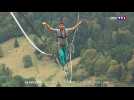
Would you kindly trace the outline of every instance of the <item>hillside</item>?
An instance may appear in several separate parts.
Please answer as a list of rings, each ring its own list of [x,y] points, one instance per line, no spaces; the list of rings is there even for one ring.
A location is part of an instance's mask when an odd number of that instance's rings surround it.
[[[15,48],[13,47],[14,43],[14,39],[9,40],[2,44],[1,45],[3,49],[4,53],[4,57],[2,58],[0,58],[0,64],[6,64],[12,71],[14,76],[15,75],[20,75],[26,78],[28,78],[33,77],[37,79],[35,80],[51,81],[56,82],[61,81],[61,82],[65,81],[64,77],[64,73],[60,68],[54,61],[55,60],[53,60],[49,58],[44,56],[43,61],[39,61],[36,57],[33,52],[34,52],[34,50],[28,42],[24,37],[22,37],[18,39],[19,41],[20,46],[19,48]],[[24,68],[23,66],[22,57],[26,55],[31,55],[33,63],[33,66],[29,68]],[[77,63],[79,60],[79,58],[73,61],[74,63],[72,64],[77,64]]]
[[[134,13],[132,12],[73,12],[15,12],[16,17],[27,34],[41,50],[45,50],[47,52],[55,53],[57,49],[56,35],[54,31],[48,31],[47,28],[43,27],[42,22],[46,22],[53,28],[58,28],[61,21],[63,21],[65,28],[70,28],[76,25],[77,21],[77,16],[82,22],[77,31],[73,30],[68,37],[68,43],[72,43],[71,42],[74,37],[74,51],[73,58],[78,58],[73,60],[73,81],[87,82],[91,80],[95,82],[94,80],[101,80],[111,82],[125,83],[130,87],[130,83],[134,84],[134,27],[133,29],[134,23]],[[64,83],[65,78],[64,73],[59,66],[55,63],[54,59],[47,57],[44,55],[42,60],[38,60],[37,57],[41,59],[41,55],[32,48],[24,37],[22,33],[13,19],[8,13],[0,13],[0,22],[1,20],[0,29],[0,42],[2,46],[4,53],[4,57],[0,59],[0,64],[5,63],[12,71],[14,76],[20,75],[26,78],[33,77],[37,80],[43,80],[45,83],[48,82],[54,83],[60,81]],[[29,58],[32,57],[33,66],[29,68],[24,68],[23,57],[30,54]],[[20,47],[15,49],[14,44],[15,38],[19,38]],[[110,18],[115,16],[116,19],[112,20]],[[3,56],[0,52],[0,57]],[[3,75],[0,81],[3,80]],[[79,84],[74,84],[75,86]],[[74,34],[76,31],[76,35]],[[27,61],[28,63],[31,61]],[[17,83],[16,81],[13,83]]]

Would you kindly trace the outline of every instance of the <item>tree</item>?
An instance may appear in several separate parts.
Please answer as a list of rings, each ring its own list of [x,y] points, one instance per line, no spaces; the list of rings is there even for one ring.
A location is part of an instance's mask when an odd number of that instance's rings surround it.
[[[14,47],[15,48],[19,47],[19,43],[17,39],[18,38],[15,38]]]
[[[61,85],[59,81],[56,85],[56,87],[61,87]]]
[[[87,64],[88,65],[90,63],[94,63],[96,56],[97,58],[97,53],[96,49],[87,49],[84,53],[83,51],[83,55],[82,53],[81,56],[82,54],[81,63]]]
[[[11,70],[7,67],[6,66],[5,64],[1,64],[0,67],[0,86],[3,87],[25,87],[28,85],[24,83],[26,82],[24,81],[37,81],[33,78],[30,78],[26,79],[18,75],[17,75],[13,77],[12,74]],[[32,84],[29,86],[37,86],[37,84]]]
[[[95,17],[91,22],[92,35],[91,33],[91,35],[94,40],[98,40],[98,38],[102,35],[100,34],[99,34],[101,30],[101,27],[99,23],[98,22],[98,18]]]
[[[97,53],[96,49],[87,49],[82,55],[80,62],[80,65],[79,63],[78,68],[84,68],[91,74],[89,75],[94,75],[94,65],[97,59]]]
[[[119,80],[120,81],[124,75],[125,73],[125,69],[123,65],[118,63],[116,60],[112,60],[110,64],[109,68],[107,72],[107,77],[110,79],[115,80]]]
[[[130,81],[134,81],[134,59],[130,59],[132,60],[128,61],[127,65],[128,77],[127,76],[128,79],[126,80]]]
[[[22,87],[26,86],[25,85],[25,79],[22,77],[18,75],[14,76],[12,80],[13,80],[17,81],[15,83]]]
[[[1,45],[0,47],[0,57],[3,57],[4,55]]]
[[[87,42],[87,47],[90,49],[95,47],[94,44],[96,43],[91,39],[93,38],[89,38]]]
[[[5,64],[1,64],[0,67],[0,86],[1,86],[7,82],[7,81],[11,80],[12,76],[11,70],[7,67],[6,66]]]
[[[87,49],[89,50],[85,50],[85,53],[84,51],[79,65],[78,64],[78,68],[84,68],[88,71],[89,75],[93,76],[94,75],[96,76],[105,75],[109,67],[109,64],[112,59],[110,55],[108,55],[105,51],[103,55],[101,52],[97,52],[96,49]]]
[[[24,80],[25,79],[20,76],[14,76],[13,78],[2,85],[4,87],[24,87],[25,85]]]
[[[95,69],[94,67],[95,71],[94,69],[95,73],[95,75],[98,76],[102,75],[106,75],[106,73],[109,67],[109,62],[111,61],[111,57],[109,56],[105,56],[101,54],[100,54],[94,65]]]
[[[88,72],[85,68],[79,68],[81,69],[77,69],[73,74],[73,81],[82,81],[90,76]]]
[[[112,37],[114,41],[116,44],[114,45],[123,44],[131,44],[133,41],[134,37],[129,30],[121,28],[118,28],[118,30],[113,32],[112,35]]]
[[[27,55],[23,57],[23,59],[24,67],[27,68],[31,67],[33,64],[32,59],[30,55]]]
[[[132,60],[128,61],[127,65],[127,69],[129,73],[133,73],[132,72],[134,69],[134,59],[130,59]]]
[[[48,86],[44,83],[42,83],[42,87],[46,87]]]
[[[119,62],[127,63],[129,59],[130,61],[132,53],[132,48],[128,45],[117,45],[116,47],[111,49],[111,54],[113,58],[114,59],[118,61]]]

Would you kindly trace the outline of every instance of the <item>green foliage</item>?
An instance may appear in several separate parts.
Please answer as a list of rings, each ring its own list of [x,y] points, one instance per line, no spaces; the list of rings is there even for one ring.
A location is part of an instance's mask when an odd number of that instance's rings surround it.
[[[23,78],[20,76],[14,76],[13,78],[2,85],[4,87],[24,87],[25,85],[24,78]]]
[[[133,77],[133,59],[131,59],[132,53],[133,48],[134,50],[134,27],[133,29],[134,23],[134,13],[132,12],[80,12],[80,20],[82,17],[83,21],[83,22],[79,28],[74,42],[75,48],[74,58],[80,56],[81,58],[80,64],[76,66],[78,66],[78,70],[76,71],[76,75],[76,79],[81,80],[85,79],[89,76],[94,76],[99,77],[104,75],[108,76],[109,79],[121,80],[124,75],[123,73],[122,75],[125,65],[125,68],[127,64],[127,75],[126,77]],[[77,12],[52,12],[54,13],[48,12],[43,13],[37,12],[36,13],[30,12],[29,12],[22,13],[27,17],[29,21],[33,26],[31,29],[31,26],[23,17],[18,14],[20,13],[16,13],[17,18],[18,18],[26,32],[30,35],[34,35],[34,39],[33,40],[36,45],[42,50],[46,52],[55,54],[57,50],[56,39],[55,33],[53,32],[49,32],[45,31],[45,32],[42,30],[46,30],[41,24],[43,21],[47,21],[51,26],[55,28],[58,27],[58,24],[62,16],[64,19],[66,27],[72,27],[76,21],[77,19]],[[20,36],[22,35],[20,31],[21,30],[18,30],[17,26],[10,16],[8,16],[8,13],[0,13],[0,19],[1,23],[0,28],[0,42],[3,42],[11,38],[15,37],[17,36],[11,33],[15,33],[19,36]],[[129,20],[123,22],[119,22],[111,20],[109,20],[109,16],[119,16],[121,15],[125,15],[129,16]],[[23,59],[25,68],[26,67],[28,67],[32,66],[32,59],[29,57]],[[36,55],[39,60],[42,59],[43,55],[36,51],[35,52]],[[4,57],[3,52],[1,46],[0,49],[0,57]],[[19,46],[18,42],[16,39],[14,46],[17,47]],[[81,75],[83,71],[84,73],[85,71],[85,75]],[[71,36],[68,38],[71,38],[72,34]],[[78,77],[77,76],[81,76],[82,77]]]
[[[95,76],[101,79],[117,80],[119,81],[125,79],[126,71],[125,67],[123,63],[119,63],[115,60],[112,60],[112,57],[106,53],[102,54],[101,52],[98,52],[94,49],[89,49],[85,51],[82,56],[80,63],[77,68],[78,68],[76,72],[75,70],[75,76],[74,76],[75,78],[73,79],[78,80],[82,80],[87,78],[91,76]],[[82,74],[83,73],[85,74]],[[81,78],[82,77],[84,78]]]
[[[0,86],[3,87],[17,87],[24,86],[24,79],[20,76],[16,76],[12,77],[12,72],[5,64],[1,64],[0,67]]]
[[[48,86],[44,83],[42,83],[42,87],[46,87]]]
[[[113,58],[114,59],[115,59],[120,62],[127,63],[128,61],[129,60],[130,60],[132,53],[132,48],[128,45],[117,45],[116,47],[111,49],[111,54]]]
[[[94,66],[95,61],[96,63],[97,57],[97,51],[94,49],[90,49],[86,50],[84,54],[82,56],[79,67],[81,68],[85,68],[90,74],[90,75],[94,75],[94,69],[95,71]]]
[[[33,64],[32,59],[30,55],[27,55],[23,57],[23,59],[24,67],[27,68],[31,67]]]
[[[19,47],[19,43],[16,37],[14,44],[14,48],[15,48]]]
[[[97,76],[97,77],[102,75],[106,75],[106,73],[109,67],[109,62],[112,60],[110,56],[105,54],[104,56],[102,53],[99,53],[95,50],[97,49],[87,49],[87,51],[86,49],[84,53],[83,51],[83,54],[81,58],[80,63],[81,64],[77,65],[77,70],[75,72],[74,79],[77,80],[83,80],[91,76]]]
[[[5,64],[1,64],[0,67],[0,86],[7,81],[11,79],[12,75],[12,74],[11,70],[7,67],[6,66]]]
[[[129,30],[125,29],[120,29],[119,27],[118,31],[114,31],[112,34],[112,37],[115,43],[118,44],[130,44],[134,41],[134,37],[132,33],[131,35],[131,32]]]
[[[132,74],[132,73],[134,69],[134,59],[130,59],[132,60],[128,61],[127,68],[128,72]]]
[[[0,48],[0,58],[4,56],[4,55],[1,45]]]
[[[95,69],[94,67],[95,71],[94,69],[95,73],[96,76],[105,75],[109,67],[109,62],[111,61],[111,57],[109,56],[105,56],[101,54],[101,56],[100,54],[94,65]]]
[[[99,53],[94,49],[89,49],[85,51],[82,56],[79,67],[86,68],[90,74],[91,75],[100,76],[98,75],[105,74],[106,72],[109,67],[109,62],[110,62],[112,58],[108,55],[106,55],[106,56],[101,53]]]
[[[124,75],[125,73],[125,69],[123,65],[119,64],[116,60],[112,60],[110,63],[109,68],[107,72],[107,75],[109,79],[115,80],[119,80],[120,81]]]
[[[130,81],[134,81],[134,59],[132,58],[129,62],[128,60],[127,68],[128,74],[128,78],[127,76],[129,82]]]
[[[78,68],[80,69],[76,69],[75,72],[74,74],[73,72],[73,76],[72,80],[75,81],[82,81],[87,78],[89,77],[89,75],[88,71],[84,68]]]
[[[61,85],[59,81],[56,85],[56,87],[61,87]]]
[[[95,42],[92,38],[89,38],[87,42],[87,45],[88,49],[91,49],[96,47]]]

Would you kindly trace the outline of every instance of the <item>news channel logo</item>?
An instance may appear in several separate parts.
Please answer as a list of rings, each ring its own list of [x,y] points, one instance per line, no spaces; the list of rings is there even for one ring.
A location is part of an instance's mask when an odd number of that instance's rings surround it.
[[[110,20],[117,21],[127,21],[128,17],[126,16],[122,16],[114,17],[116,16],[112,17],[109,17]]]

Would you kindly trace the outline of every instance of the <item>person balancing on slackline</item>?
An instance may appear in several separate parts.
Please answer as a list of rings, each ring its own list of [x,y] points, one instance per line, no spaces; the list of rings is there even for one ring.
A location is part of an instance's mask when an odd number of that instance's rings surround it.
[[[77,29],[77,27],[83,22],[81,21],[77,21],[77,22],[74,26],[70,28],[66,28],[63,21],[60,21],[59,26],[59,28],[54,28],[50,26],[47,22],[43,22],[43,24],[42,22],[43,26],[48,27],[46,28],[50,31],[52,31],[56,32],[56,34],[58,42],[58,53],[57,51],[58,58],[58,62],[60,62],[60,63],[64,68],[64,66],[67,62],[68,59],[67,54],[68,56],[67,49],[67,45],[66,47],[67,43],[68,42],[66,42],[69,35],[69,33],[70,33],[76,29]]]

